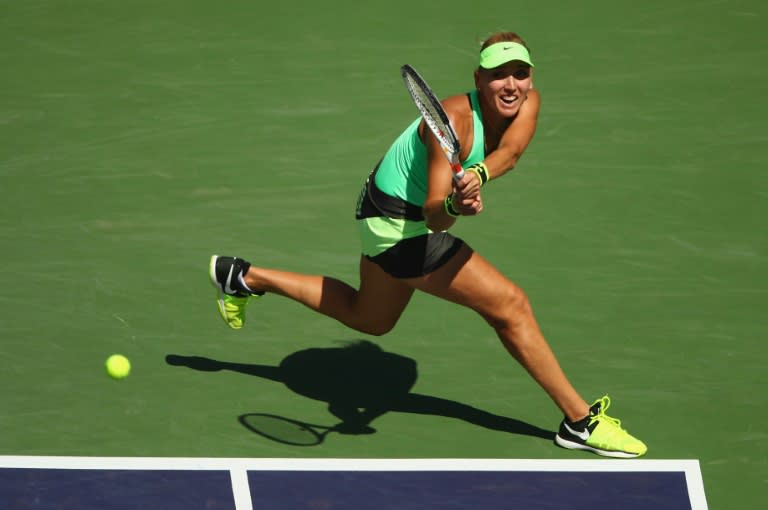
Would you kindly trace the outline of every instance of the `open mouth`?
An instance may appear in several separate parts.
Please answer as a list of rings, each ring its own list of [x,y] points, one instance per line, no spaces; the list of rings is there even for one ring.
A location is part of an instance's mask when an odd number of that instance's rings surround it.
[[[502,104],[507,106],[511,106],[515,104],[518,98],[516,95],[508,95],[506,96],[500,96],[500,100]]]

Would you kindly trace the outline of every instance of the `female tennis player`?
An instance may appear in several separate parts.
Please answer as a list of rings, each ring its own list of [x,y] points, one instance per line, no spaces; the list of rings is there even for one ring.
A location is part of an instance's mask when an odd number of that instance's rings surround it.
[[[554,441],[562,447],[587,450],[606,456],[631,458],[645,454],[647,447],[620,427],[620,421],[605,414],[611,400],[605,395],[590,406],[571,385],[539,328],[525,293],[466,243],[447,231],[461,217],[483,213],[482,186],[513,169],[535,133],[541,97],[532,84],[534,66],[526,44],[516,33],[502,32],[490,36],[481,46],[479,64],[474,73],[475,90],[441,101],[460,141],[464,176],[456,181],[439,144],[420,118],[415,121],[398,137],[368,177],[359,198],[356,213],[362,248],[359,289],[331,277],[300,274],[258,267],[238,257],[212,256],[209,269],[210,277],[217,290],[219,312],[228,325],[236,330],[244,325],[246,305],[252,297],[270,293],[285,296],[361,332],[372,335],[383,335],[393,328],[416,289],[477,311],[495,331],[508,352],[523,366],[565,415]]]

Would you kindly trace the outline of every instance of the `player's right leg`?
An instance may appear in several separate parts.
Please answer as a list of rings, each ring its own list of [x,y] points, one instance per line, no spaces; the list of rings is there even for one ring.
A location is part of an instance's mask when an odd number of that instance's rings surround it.
[[[414,292],[410,286],[384,272],[380,267],[363,256],[360,261],[360,288],[356,289],[337,279],[326,276],[304,274],[254,266],[240,258],[214,256],[211,260],[211,279],[219,294],[218,304],[220,313],[229,326],[238,330],[245,321],[245,308],[251,296],[272,293],[284,296],[300,303],[313,310],[335,319],[353,329],[371,335],[382,335],[393,328]]]
[[[213,255],[210,260],[209,267],[209,277],[211,282],[216,289],[218,310],[225,323],[233,329],[240,329],[244,325],[246,306],[252,296],[259,296],[265,294],[261,292],[253,292],[243,286],[242,277],[248,270],[250,264],[242,259],[234,257]]]

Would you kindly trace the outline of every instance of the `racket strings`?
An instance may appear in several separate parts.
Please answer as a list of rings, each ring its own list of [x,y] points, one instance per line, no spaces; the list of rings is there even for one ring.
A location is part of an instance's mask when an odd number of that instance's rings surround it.
[[[429,92],[425,90],[427,84],[420,84],[409,75],[406,75],[406,85],[417,107],[420,111],[424,119],[441,144],[447,149],[455,150],[459,142],[452,133],[452,129],[444,118],[442,106],[435,105],[433,102],[438,100]]]

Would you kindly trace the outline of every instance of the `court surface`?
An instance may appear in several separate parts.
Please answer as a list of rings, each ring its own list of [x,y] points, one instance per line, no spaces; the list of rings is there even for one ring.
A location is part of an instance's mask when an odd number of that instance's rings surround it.
[[[340,460],[497,459],[519,468],[518,459],[556,462],[569,474],[596,457],[555,447],[551,440],[562,416],[500,345],[492,330],[475,314],[417,294],[393,331],[382,337],[364,336],[273,294],[251,304],[245,329],[231,332],[219,319],[206,273],[210,254],[238,255],[264,266],[335,277],[356,285],[359,250],[353,213],[362,182],[394,138],[417,115],[397,72],[405,62],[417,68],[441,97],[471,90],[479,42],[493,30],[516,29],[530,44],[542,106],[537,135],[514,171],[484,188],[485,211],[477,218],[462,218],[453,231],[527,291],[544,332],[574,386],[589,401],[610,394],[612,415],[650,446],[646,461],[683,461],[675,470],[699,466],[706,505],[713,510],[760,508],[768,489],[768,401],[766,397],[768,274],[768,120],[765,30],[768,4],[757,0],[565,2],[542,0],[423,3],[392,0],[384,6],[349,0],[318,2],[92,0],[0,2],[0,455],[11,458],[138,459],[235,459],[241,485],[263,458],[302,462]],[[102,364],[111,353],[123,353],[134,363],[131,377],[119,382],[107,379]],[[265,434],[258,419],[269,416],[312,428],[308,441],[280,429]],[[378,413],[365,427],[337,427],[365,407]],[[623,478],[623,463],[598,465]],[[231,468],[217,469],[226,488]]]

